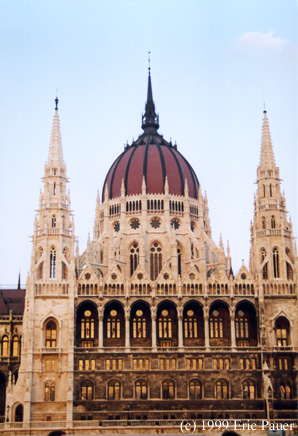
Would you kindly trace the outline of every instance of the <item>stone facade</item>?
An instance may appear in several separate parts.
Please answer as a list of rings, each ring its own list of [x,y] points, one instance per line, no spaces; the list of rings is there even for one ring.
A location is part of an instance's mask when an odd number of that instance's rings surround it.
[[[264,111],[261,157],[257,173],[257,188],[251,234],[250,269],[243,265],[234,277],[229,248],[225,252],[222,240],[217,244],[213,241],[209,217],[207,195],[203,195],[194,171],[172,143],[165,140],[158,132],[159,123],[152,97],[151,77],[149,70],[148,93],[143,123],[144,133],[124,151],[111,167],[104,184],[102,200],[97,196],[93,239],[88,240],[87,247],[81,255],[75,245],[74,224],[67,184],[66,168],[62,153],[57,100],[48,159],[45,168],[37,215],[35,219],[30,273],[27,281],[24,314],[20,328],[23,332],[20,365],[17,377],[11,378],[16,368],[5,367],[3,378],[7,383],[5,417],[8,422],[60,421],[70,426],[74,421],[99,420],[98,425],[110,421],[195,419],[206,418],[294,419],[296,415],[298,348],[297,297],[297,255],[291,224],[287,216],[286,201],[281,192],[279,170],[275,163],[267,116]],[[14,333],[10,323],[10,339]]]

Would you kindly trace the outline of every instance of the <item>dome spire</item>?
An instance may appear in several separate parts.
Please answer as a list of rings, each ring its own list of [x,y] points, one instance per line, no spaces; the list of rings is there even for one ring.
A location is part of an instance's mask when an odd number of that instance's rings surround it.
[[[145,106],[145,112],[142,116],[142,128],[145,132],[146,133],[156,133],[159,127],[159,116],[155,111],[155,105],[153,99],[152,87],[151,78],[150,57],[150,53],[149,51],[148,66],[148,81],[147,96],[147,100]]]

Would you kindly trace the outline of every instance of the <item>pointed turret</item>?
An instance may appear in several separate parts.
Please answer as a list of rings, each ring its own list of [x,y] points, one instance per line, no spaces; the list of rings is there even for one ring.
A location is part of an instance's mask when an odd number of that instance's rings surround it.
[[[62,149],[61,133],[60,128],[60,122],[58,112],[58,104],[59,100],[56,96],[55,103],[56,103],[55,112],[53,120],[51,138],[48,157],[47,166],[55,166],[56,168],[63,167],[64,165]]]
[[[275,162],[273,150],[270,133],[269,124],[266,111],[264,111],[262,134],[262,142],[261,151],[260,162],[260,166],[273,167],[275,167]]]
[[[142,128],[145,132],[146,133],[156,133],[159,127],[159,116],[155,111],[155,105],[153,99],[152,87],[151,80],[151,70],[149,66],[148,71],[148,79],[147,100],[145,106],[145,112],[142,116]]]

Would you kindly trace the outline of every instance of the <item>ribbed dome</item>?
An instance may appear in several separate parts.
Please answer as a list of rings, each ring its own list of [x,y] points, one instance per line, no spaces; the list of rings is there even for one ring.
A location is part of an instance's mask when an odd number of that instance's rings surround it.
[[[159,125],[159,118],[155,111],[155,106],[153,101],[150,68],[149,70],[147,100],[145,108],[145,113],[142,118],[143,121],[142,126],[144,133],[134,142],[129,146],[126,147],[124,151],[115,161],[107,174],[103,188],[102,197],[104,202],[104,194],[107,186],[109,194],[109,199],[120,197],[122,180],[124,179],[125,195],[137,195],[142,193],[143,175],[145,179],[147,194],[163,194],[166,177],[168,181],[169,193],[175,195],[184,195],[185,179],[187,180],[189,196],[197,199],[199,184],[196,174],[185,158],[178,152],[177,147],[168,142],[157,132]]]
[[[164,140],[162,136],[157,134],[148,134],[144,133],[115,160],[108,173],[103,188],[103,197],[107,185],[110,199],[115,198],[120,196],[122,178],[124,181],[125,191],[125,195],[136,195],[141,194],[142,190],[143,175],[145,179],[148,194],[163,194],[166,175],[167,176],[170,194],[179,195],[184,195],[185,178],[187,180],[189,196],[197,199],[199,183],[195,172],[187,161],[171,144]]]

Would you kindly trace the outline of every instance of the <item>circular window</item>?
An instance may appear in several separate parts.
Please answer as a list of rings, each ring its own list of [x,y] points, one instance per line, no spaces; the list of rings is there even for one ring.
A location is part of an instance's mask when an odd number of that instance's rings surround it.
[[[86,317],[90,317],[91,315],[91,311],[90,310],[86,310],[84,313],[85,318]]]
[[[117,311],[115,310],[111,310],[110,315],[113,317],[117,316]]]
[[[165,280],[168,280],[169,278],[169,274],[165,273],[163,277],[164,277]]]
[[[244,273],[241,274],[241,279],[245,280],[246,278],[246,274]]]
[[[238,316],[243,317],[244,316],[244,312],[241,310],[240,309],[237,313]]]
[[[142,273],[138,273],[137,276],[137,277],[140,281],[143,277],[143,274]]]
[[[115,280],[117,279],[117,274],[113,273],[111,276],[112,279]]]
[[[136,313],[137,316],[140,317],[143,315],[143,311],[141,310],[137,310]]]
[[[190,273],[189,276],[190,279],[193,280],[195,279],[195,274],[194,273]]]
[[[191,317],[194,315],[194,311],[192,310],[188,310],[187,313],[188,316]]]
[[[157,218],[153,218],[150,223],[152,228],[156,228],[155,229],[160,227],[161,223],[159,219]]]
[[[92,277],[91,276],[90,273],[86,273],[85,275],[85,279],[88,280]]]
[[[132,219],[130,223],[131,228],[134,229],[138,229],[140,226],[140,221],[137,219]]]
[[[178,229],[179,229],[180,225],[180,223],[178,219],[174,219],[171,221],[171,225],[175,230]]]
[[[161,313],[163,317],[164,316],[165,317],[169,315],[167,314],[169,314],[167,310],[163,310]]]
[[[115,232],[119,232],[120,230],[120,223],[118,222],[117,221],[114,225],[114,230]]]
[[[220,314],[219,313],[217,310],[213,310],[212,315],[216,317]]]

